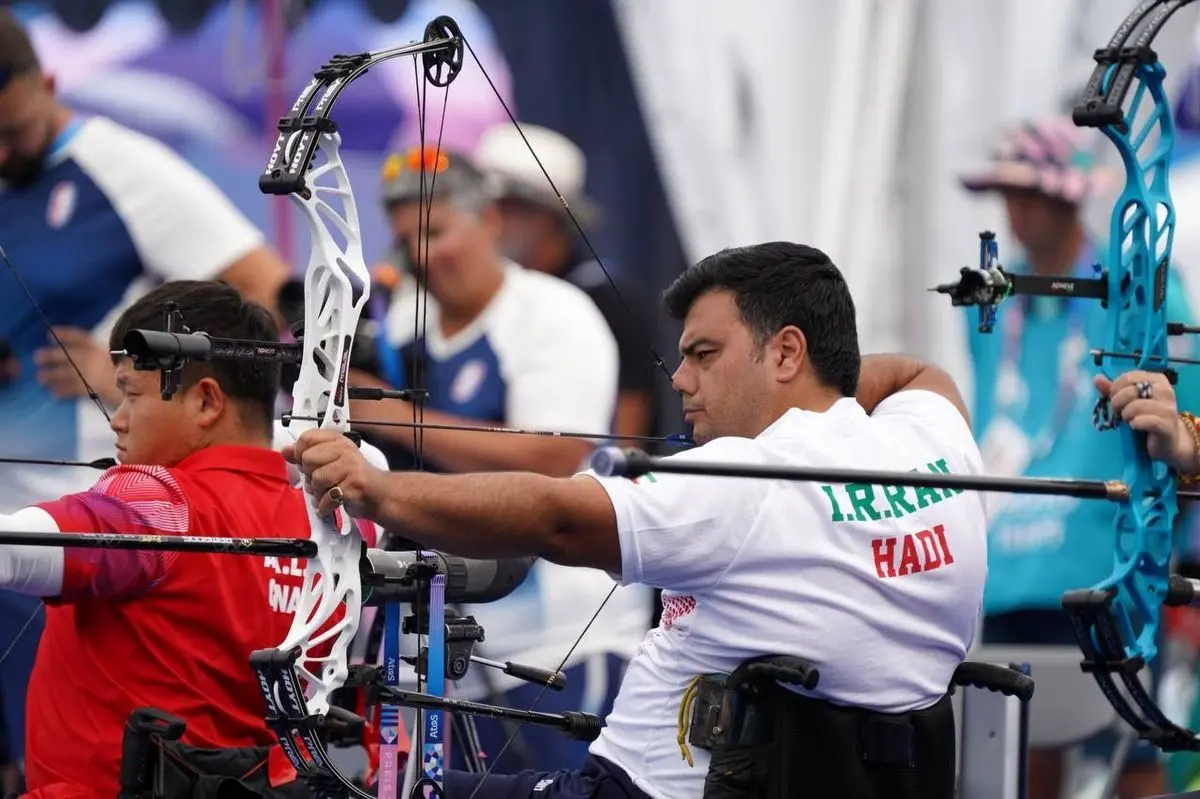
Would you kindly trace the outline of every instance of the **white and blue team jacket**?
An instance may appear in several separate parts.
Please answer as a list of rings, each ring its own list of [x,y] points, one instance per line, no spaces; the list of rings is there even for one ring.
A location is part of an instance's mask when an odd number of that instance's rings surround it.
[[[102,117],[74,120],[55,142],[42,175],[35,184],[17,189],[0,187],[0,244],[52,324],[90,329],[105,345],[110,328],[127,305],[158,282],[177,279],[214,279],[235,261],[263,244],[263,235],[208,180],[160,142]],[[0,390],[0,436],[8,456],[89,460],[113,455],[114,437],[98,408],[88,399],[55,400],[37,384],[34,351],[51,342],[46,328],[8,269],[0,266],[0,339],[20,358],[20,375]],[[98,474],[92,470],[54,467],[0,466],[0,513],[92,486]]]

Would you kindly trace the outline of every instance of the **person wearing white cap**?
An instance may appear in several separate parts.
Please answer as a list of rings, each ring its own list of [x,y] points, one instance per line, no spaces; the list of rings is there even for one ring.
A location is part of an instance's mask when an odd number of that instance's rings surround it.
[[[995,333],[979,334],[974,308],[969,315],[969,348],[976,388],[972,418],[988,473],[1036,477],[1070,474],[1082,479],[1105,479],[1123,459],[1119,437],[1099,432],[1092,424],[1093,378],[1097,371],[1087,352],[1102,345],[1105,309],[1092,300],[1016,296],[1000,305]],[[982,643],[1002,645],[1077,645],[1072,621],[1060,608],[1063,593],[1095,584],[1111,571],[1112,509],[1101,500],[1060,500],[1015,496],[994,504],[989,511],[989,576],[985,595]],[[1104,257],[1103,243],[1090,236],[1081,218],[1081,205],[1106,187],[1106,173],[1093,164],[1087,133],[1062,116],[1018,124],[1000,137],[989,164],[960,177],[968,192],[997,192],[1004,201],[1011,232],[1024,251],[1020,259],[1004,259],[1006,270],[1049,276],[1092,277],[1094,265]],[[1146,796],[1167,792],[1156,749],[1141,742],[1130,750],[1118,787],[1119,796]],[[1034,749],[1029,760],[1029,799],[1057,799],[1062,781],[1062,751]],[[1200,369],[1180,369],[1177,391],[1184,407],[1200,407]],[[1168,318],[1195,324],[1181,283],[1169,287]],[[1110,761],[1117,743],[1116,735],[1105,733],[1087,742],[1084,755]],[[1158,688],[1161,658],[1150,666]],[[1171,270],[1169,280],[1178,281],[1178,270]]]
[[[474,152],[474,164],[497,180],[499,195],[497,206],[501,219],[500,246],[505,255],[525,267],[560,277],[584,290],[602,312],[617,341],[620,359],[619,392],[614,432],[621,435],[651,435],[654,419],[654,367],[648,344],[652,334],[639,292],[622,280],[614,286],[603,268],[579,243],[576,228],[542,170],[547,172],[576,219],[586,232],[594,228],[601,217],[601,208],[585,191],[587,161],[581,149],[568,138],[551,129],[537,125],[504,123],[485,130]]]
[[[603,316],[582,290],[564,281],[517,265],[500,252],[494,184],[462,154],[427,147],[388,157],[382,171],[382,200],[395,237],[398,258],[413,264],[420,245],[420,269],[405,274],[388,318],[388,339],[398,350],[403,384],[389,387],[428,389],[422,422],[443,427],[422,429],[424,467],[444,473],[530,471],[550,476],[570,476],[591,453],[594,442],[577,438],[466,432],[445,427],[501,426],[610,435],[617,394],[617,346]],[[556,668],[567,643],[578,634],[613,587],[613,579],[601,570],[579,570],[539,560],[524,583],[503,601],[464,607],[488,632],[477,653],[493,659]],[[541,698],[539,708],[552,713],[582,708],[602,714],[610,709],[618,676],[649,628],[650,592],[642,586],[626,586],[615,591],[593,629],[564,666],[568,688]],[[527,725],[513,744],[499,757],[509,731],[501,721],[478,718],[478,747],[500,773],[582,760],[588,744]],[[475,667],[454,687],[456,697],[529,707],[541,688]],[[414,466],[414,430],[402,427],[367,426],[362,427],[396,470]],[[407,402],[354,402],[350,415],[360,422],[414,422],[414,410]],[[422,302],[417,320],[410,299],[424,293],[413,278],[415,271],[427,290],[429,305]],[[379,378],[355,372],[355,385],[388,385]],[[466,754],[467,747],[456,747],[457,757]]]

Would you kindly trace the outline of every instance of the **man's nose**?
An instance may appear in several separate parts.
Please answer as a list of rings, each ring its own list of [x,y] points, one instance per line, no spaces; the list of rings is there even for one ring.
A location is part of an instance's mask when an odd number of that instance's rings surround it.
[[[126,413],[123,411],[124,403],[122,403],[110,417],[109,425],[111,430],[115,433],[119,434],[123,432],[127,429]]]
[[[693,392],[690,389],[692,382],[686,368],[686,363],[681,362],[673,374],[671,380],[672,388],[677,392],[683,394],[689,394]]]

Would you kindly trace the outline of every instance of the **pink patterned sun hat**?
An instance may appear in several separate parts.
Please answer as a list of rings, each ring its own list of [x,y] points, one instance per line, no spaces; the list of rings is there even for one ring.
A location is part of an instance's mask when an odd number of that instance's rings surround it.
[[[1057,116],[1024,123],[1004,133],[994,145],[990,163],[960,176],[961,183],[970,192],[981,192],[1008,189],[1029,190],[1076,205],[1097,195],[1113,184],[1110,171],[1097,165],[1088,145],[1094,142],[1093,131],[1077,127],[1069,117]]]

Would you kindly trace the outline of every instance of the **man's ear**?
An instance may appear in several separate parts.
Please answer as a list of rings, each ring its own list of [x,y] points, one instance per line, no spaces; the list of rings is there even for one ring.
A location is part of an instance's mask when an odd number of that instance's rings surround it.
[[[209,428],[217,424],[230,407],[229,398],[224,393],[217,381],[211,377],[203,377],[188,390],[185,401],[188,405],[197,424],[204,428]]]
[[[790,325],[781,329],[773,338],[768,350],[771,354],[776,371],[776,381],[781,382],[790,382],[800,373],[807,355],[807,344],[804,334],[798,327]]]

